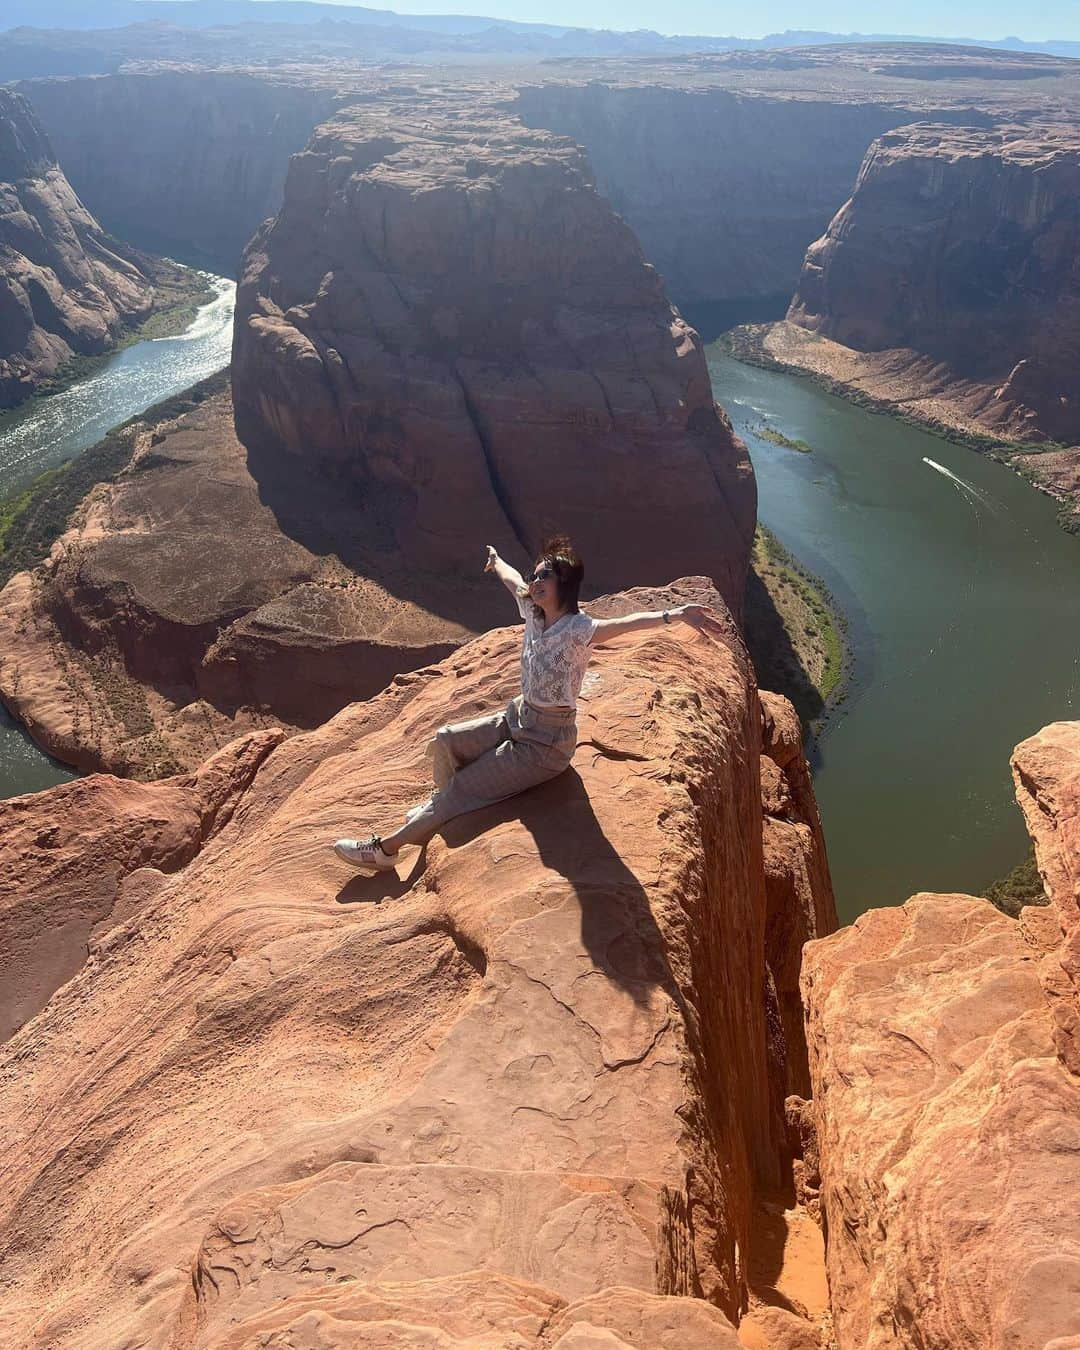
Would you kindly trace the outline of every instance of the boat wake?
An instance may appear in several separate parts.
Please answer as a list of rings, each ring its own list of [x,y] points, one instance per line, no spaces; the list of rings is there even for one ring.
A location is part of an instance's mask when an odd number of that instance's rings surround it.
[[[937,472],[950,480],[961,494],[993,511],[995,507],[994,502],[975,487],[943,465],[924,455],[922,461]]]

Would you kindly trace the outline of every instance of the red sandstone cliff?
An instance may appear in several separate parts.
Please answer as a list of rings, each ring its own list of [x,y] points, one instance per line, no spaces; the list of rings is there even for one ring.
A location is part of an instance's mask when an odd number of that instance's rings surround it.
[[[808,242],[819,235],[849,192],[868,144],[883,132],[911,120],[911,109],[871,97],[863,100],[783,90],[739,89],[710,88],[705,81],[682,88],[661,77],[654,86],[641,84],[641,72],[626,69],[622,80],[554,81],[520,87],[516,106],[526,124],[566,134],[586,149],[601,191],[628,222],[679,304],[750,297],[789,298],[796,285]]]
[[[673,309],[632,235],[590,184],[580,151],[558,137],[527,131],[498,107],[472,112],[452,98],[414,122],[379,103],[325,129],[294,162],[286,203],[249,248],[237,313],[233,386],[238,442],[227,393],[217,389],[179,419],[131,430],[131,465],[88,498],[40,568],[13,578],[0,597],[0,695],[37,738],[67,763],[151,777],[195,765],[242,730],[269,724],[310,728],[405,671],[436,659],[504,614],[505,597],[479,571],[486,542],[525,568],[551,527],[569,530],[584,553],[590,592],[682,572],[711,575],[732,610],[740,607],[755,517],[755,487],[748,457],[713,398],[699,339]]]
[[[153,296],[152,282],[133,262],[123,258],[76,196],[59,166],[37,118],[22,96],[0,88],[0,409],[23,399],[74,354],[94,355],[106,351],[130,324],[149,313]]]
[[[765,348],[774,357],[815,370],[927,421],[1013,440],[1054,440],[1073,447],[1080,442],[1080,142],[1075,122],[1001,127],[991,131],[920,124],[889,133],[870,148],[850,199],[838,212],[825,235],[810,247],[786,324],[768,337]],[[1080,500],[1080,452],[1022,461],[1044,486],[1074,503]]]
[[[959,377],[1002,386],[981,414],[984,423],[1017,433],[1032,431],[1072,442],[1080,439],[1080,260],[1080,134],[1068,125],[1013,127],[984,131],[919,124],[885,135],[869,149],[852,194],[821,239],[810,248],[789,316],[798,325],[865,353],[905,347],[949,364]]]
[[[390,566],[371,577],[353,550],[345,562],[321,541],[346,536],[352,516],[343,521],[333,496],[310,483],[301,502],[302,520],[319,531],[306,545],[283,528],[260,494],[235,435],[227,378],[215,377],[196,388],[173,417],[134,423],[122,433],[130,446],[131,462],[114,482],[99,485],[75,512],[68,528],[39,567],[16,575],[0,593],[0,696],[35,738],[56,757],[79,768],[152,778],[194,767],[242,732],[260,727],[313,728],[351,702],[379,692],[400,672],[437,660],[506,614],[506,595],[478,570],[472,584],[449,584],[440,576]]]
[[[1077,1052],[1080,1001],[1080,723],[1057,723],[1016,747],[1013,764],[1017,796],[1031,832],[1050,907],[1023,909],[1018,923],[968,895],[917,895],[900,908],[870,911],[849,928],[806,948],[803,979],[831,1298],[839,1350],[888,1345],[923,1350],[1062,1350],[1080,1338],[1080,1056]]]
[[[248,248],[238,295],[233,371],[237,426],[259,476],[333,474],[356,510],[356,532],[417,568],[472,572],[477,539],[532,554],[551,526],[569,530],[586,556],[592,588],[654,582],[674,573],[709,574],[733,609],[739,610],[755,513],[755,491],[748,457],[714,402],[699,338],[674,311],[633,235],[594,189],[581,150],[561,138],[527,129],[501,107],[451,97],[418,111],[409,101],[380,101],[325,125],[291,165],[282,210]]]
[[[773,1192],[788,1163],[782,1096],[806,1069],[799,1037],[785,1044],[777,998],[789,990],[792,954],[783,941],[827,932],[834,920],[818,826],[790,705],[771,697],[764,713],[734,624],[724,640],[665,630],[599,650],[572,771],[512,805],[453,823],[423,853],[404,856],[396,877],[360,878],[342,871],[327,843],[345,830],[388,822],[424,790],[423,741],[442,721],[501,703],[515,688],[518,633],[497,630],[302,737],[243,739],[189,779],[138,787],[99,777],[0,806],[0,895],[27,980],[9,1020],[35,1013],[0,1054],[7,1183],[0,1205],[0,1321],[7,1345],[253,1347],[268,1339],[371,1346],[475,1344],[736,1347],[732,1322],[750,1300],[784,1301],[774,1287],[754,1288],[755,1268],[777,1281],[775,1244],[761,1260],[754,1199]],[[47,951],[94,926],[85,965],[50,968]],[[601,601],[607,613],[658,601],[656,592]]]

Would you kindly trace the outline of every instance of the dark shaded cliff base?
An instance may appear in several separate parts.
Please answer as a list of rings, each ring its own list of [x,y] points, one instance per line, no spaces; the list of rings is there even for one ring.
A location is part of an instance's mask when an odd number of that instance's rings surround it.
[[[1027,904],[1041,906],[1049,903],[1039,870],[1033,846],[1027,858],[1018,864],[1007,874],[990,885],[985,892],[985,896],[997,909],[1016,919]]]
[[[948,369],[913,351],[860,353],[785,321],[770,325],[745,325],[724,336],[725,349],[740,361],[809,377],[828,391],[875,412],[893,415],[1003,462],[1060,504],[1057,520],[1066,531],[1080,534],[1080,446],[1063,446],[1050,441],[1039,443],[988,433],[979,412],[995,399],[992,388],[956,378]]]

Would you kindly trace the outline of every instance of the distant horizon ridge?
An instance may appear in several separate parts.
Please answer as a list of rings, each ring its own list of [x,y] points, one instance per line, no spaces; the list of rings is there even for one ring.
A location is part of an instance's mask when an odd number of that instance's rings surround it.
[[[403,13],[387,8],[325,0],[103,0],[88,6],[85,0],[8,0],[0,31],[16,29],[98,31],[161,19],[180,27],[204,28],[250,23],[312,23],[320,20],[436,30],[446,33],[476,33],[486,27],[553,37],[590,34],[655,39],[660,47],[697,42],[714,51],[876,43],[913,43],[1080,58],[1080,40],[1051,38],[1025,39],[1012,34],[997,38],[966,36],[948,37],[927,33],[870,33],[788,28],[754,37],[690,33],[664,33],[649,27],[623,29],[517,20],[494,15],[441,13],[435,8],[429,13]]]

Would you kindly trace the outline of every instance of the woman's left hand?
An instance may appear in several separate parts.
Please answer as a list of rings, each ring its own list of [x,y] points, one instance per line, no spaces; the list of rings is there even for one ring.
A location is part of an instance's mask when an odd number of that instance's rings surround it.
[[[726,632],[725,626],[721,623],[716,613],[707,606],[699,604],[688,604],[672,611],[673,617],[677,617],[693,628],[722,635]]]

